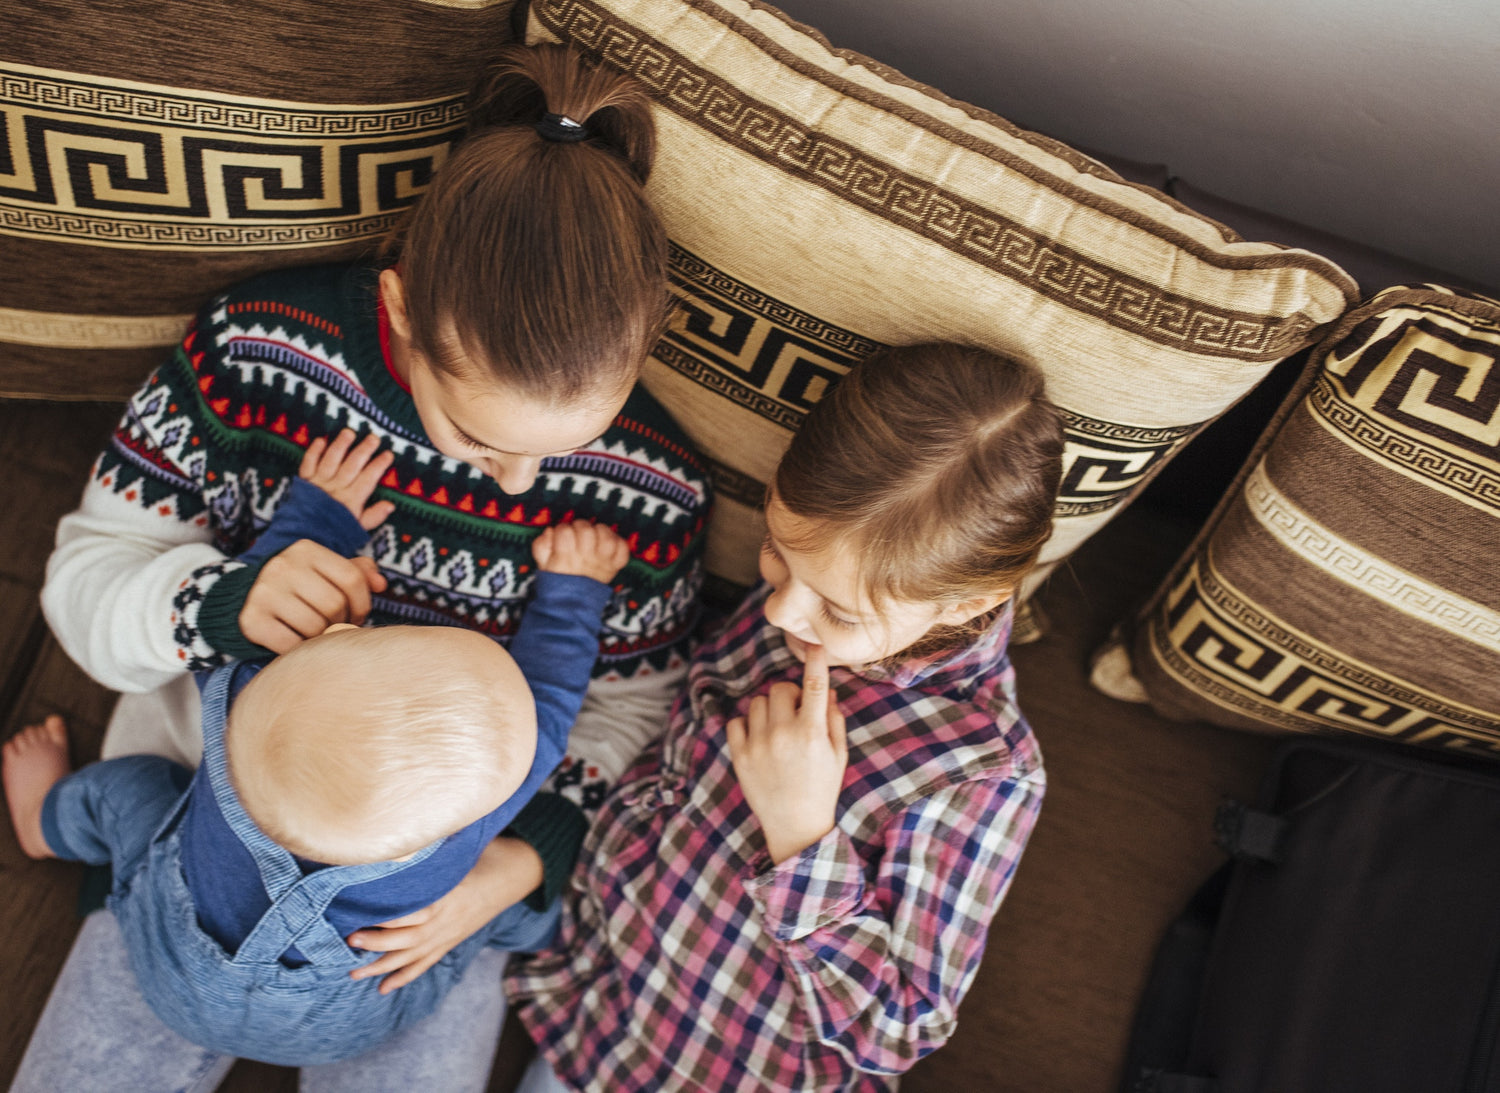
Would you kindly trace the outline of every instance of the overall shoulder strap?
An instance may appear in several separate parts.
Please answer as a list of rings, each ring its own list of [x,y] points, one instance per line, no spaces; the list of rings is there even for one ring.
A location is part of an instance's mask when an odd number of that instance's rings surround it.
[[[202,716],[204,749],[202,761],[217,805],[227,825],[253,858],[265,889],[273,902],[302,878],[301,871],[292,855],[263,834],[243,808],[230,782],[226,746],[226,731],[233,679],[240,669],[232,667],[214,672],[204,687]]]
[[[389,861],[359,865],[329,866],[302,877],[278,896],[237,950],[233,964],[273,963],[293,945],[311,965],[344,966],[356,962],[346,943],[324,916],[328,906],[344,887],[370,882],[399,872],[424,860],[441,844],[441,839],[403,861]]]

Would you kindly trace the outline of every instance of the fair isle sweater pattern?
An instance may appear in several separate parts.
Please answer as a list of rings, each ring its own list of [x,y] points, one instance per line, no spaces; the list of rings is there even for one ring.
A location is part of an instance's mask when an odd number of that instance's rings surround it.
[[[133,398],[94,471],[96,481],[161,518],[193,523],[227,556],[243,552],[270,522],[310,441],[345,428],[382,434],[396,457],[376,496],[396,503],[396,512],[373,533],[368,550],[390,583],[373,607],[375,621],[461,625],[508,641],[535,581],[529,544],[546,525],[587,518],[614,526],[629,542],[631,555],[606,612],[595,676],[631,676],[646,666],[659,670],[679,661],[697,618],[702,536],[710,494],[706,471],[667,412],[639,388],[601,439],[573,454],[545,460],[537,483],[526,495],[508,496],[483,474],[436,451],[426,437],[409,397],[390,374],[378,340],[373,270],[316,267],[265,275],[237,286],[208,304],[173,355]],[[230,559],[195,570],[175,595],[173,623],[179,658],[190,671],[213,666],[239,650],[203,609],[219,582],[244,566]],[[244,587],[222,613],[235,618]]]

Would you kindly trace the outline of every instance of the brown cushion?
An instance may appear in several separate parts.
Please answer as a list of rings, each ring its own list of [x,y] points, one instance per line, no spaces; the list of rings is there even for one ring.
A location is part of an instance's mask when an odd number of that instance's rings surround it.
[[[1311,370],[1210,524],[1137,620],[1131,651],[1136,678],[1160,713],[1245,728],[1352,732],[1417,743],[1500,753],[1500,460],[1500,301],[1425,285],[1386,290],[1345,318],[1316,352]]]
[[[349,258],[369,251],[424,184],[462,127],[462,97],[479,66],[510,35],[510,0],[372,5],[354,0],[274,0],[188,4],[128,0],[107,6],[72,5],[72,20],[59,26],[53,5],[9,5],[0,43],[0,248],[0,395],[123,397],[158,363],[196,308],[226,284],[268,268]]]
[[[718,508],[710,540],[709,569],[733,581],[753,578],[762,487],[807,408],[855,361],[883,345],[948,339],[985,346],[1038,362],[1067,418],[1069,442],[1058,528],[1044,558],[1055,563],[1105,522],[1180,444],[1353,303],[1353,284],[1334,264],[1310,253],[1248,242],[1148,187],[1133,185],[1083,154],[914,82],[862,56],[838,49],[764,4],[730,0],[533,0],[527,35],[571,42],[647,82],[659,104],[660,156],[649,190],[674,240],[673,273],[686,308],[648,367],[647,382],[720,469]]]

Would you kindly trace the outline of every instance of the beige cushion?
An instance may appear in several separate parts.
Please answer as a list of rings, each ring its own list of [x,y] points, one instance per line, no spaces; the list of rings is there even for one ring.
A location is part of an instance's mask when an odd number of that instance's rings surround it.
[[[1429,286],[1389,289],[1346,317],[1314,356],[1313,367],[1196,545],[1176,567],[1137,621],[1131,651],[1136,677],[1159,712],[1241,728],[1350,732],[1415,743],[1500,753],[1500,374],[1500,302]],[[1118,649],[1101,664],[1101,678],[1121,679]]]
[[[509,36],[510,0],[375,4],[354,0],[277,0],[245,6],[228,0],[194,5],[191,17],[145,0],[128,0],[102,10],[83,3],[60,26],[53,5],[8,4],[0,40],[0,325],[0,395],[116,398],[128,395],[180,337],[190,314],[217,290],[256,271],[367,254],[444,158],[463,123],[463,95],[482,62]]]
[[[535,0],[530,7],[529,37],[569,41],[647,82],[657,100],[662,151],[649,188],[674,241],[673,272],[686,309],[648,367],[648,383],[722,471],[708,565],[718,575],[742,582],[753,578],[762,487],[806,410],[852,363],[882,345],[948,339],[988,347],[1038,362],[1068,420],[1067,468],[1056,533],[1044,557],[1055,563],[1110,518],[1184,441],[1350,306],[1354,284],[1338,267],[1311,253],[1247,242],[1151,189],[1128,183],[1080,153],[945,96],[827,41],[763,4],[726,0]]]

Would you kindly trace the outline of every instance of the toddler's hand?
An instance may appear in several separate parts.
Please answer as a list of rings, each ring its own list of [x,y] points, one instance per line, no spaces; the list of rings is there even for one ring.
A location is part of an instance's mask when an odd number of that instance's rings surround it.
[[[388,581],[369,557],[346,558],[313,541],[302,538],[267,560],[247,595],[237,620],[244,638],[280,654],[288,651],[302,641],[319,635],[331,624],[342,622],[362,625],[371,608],[371,596],[386,590]]]
[[[352,947],[385,954],[349,973],[354,980],[382,976],[379,993],[385,995],[415,980],[461,942],[543,883],[545,869],[537,852],[519,839],[499,836],[488,844],[466,877],[433,905],[408,915],[352,933],[346,940]]]
[[[370,497],[394,459],[392,451],[379,451],[381,439],[373,433],[355,446],[355,433],[346,427],[330,442],[324,437],[315,438],[307,449],[299,469],[299,475],[323,490],[349,510],[366,531],[371,531],[387,518],[395,508],[393,503],[383,500],[367,506]]]
[[[589,521],[576,522],[546,528],[533,543],[532,551],[541,571],[590,577],[607,585],[629,560],[629,549],[625,541],[609,528]]]

